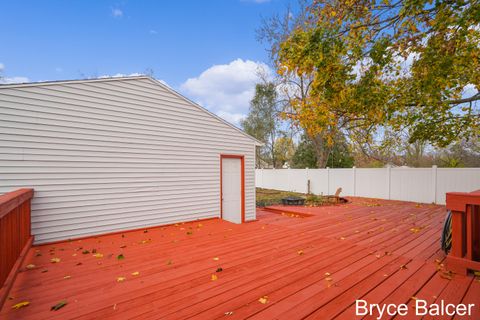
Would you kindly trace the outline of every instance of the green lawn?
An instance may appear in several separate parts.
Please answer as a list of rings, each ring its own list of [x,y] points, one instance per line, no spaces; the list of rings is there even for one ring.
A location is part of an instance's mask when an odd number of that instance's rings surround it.
[[[259,207],[282,204],[282,198],[293,196],[305,198],[306,200],[305,204],[315,206],[324,205],[330,202],[329,199],[323,196],[312,195],[312,194],[309,195],[302,193],[283,191],[270,189],[256,188],[256,206]]]

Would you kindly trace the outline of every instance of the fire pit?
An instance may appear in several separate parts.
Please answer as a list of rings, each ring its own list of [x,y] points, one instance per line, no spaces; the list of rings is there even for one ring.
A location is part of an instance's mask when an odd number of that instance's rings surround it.
[[[304,205],[305,199],[300,197],[289,196],[291,197],[282,198],[282,204],[285,205]]]

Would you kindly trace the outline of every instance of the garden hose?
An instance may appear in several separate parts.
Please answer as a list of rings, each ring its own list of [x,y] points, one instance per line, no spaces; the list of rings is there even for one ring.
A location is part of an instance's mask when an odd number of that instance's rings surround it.
[[[441,240],[441,244],[442,250],[446,253],[444,254],[448,254],[451,248],[452,240],[452,214],[450,210],[447,212],[443,228],[442,236]]]

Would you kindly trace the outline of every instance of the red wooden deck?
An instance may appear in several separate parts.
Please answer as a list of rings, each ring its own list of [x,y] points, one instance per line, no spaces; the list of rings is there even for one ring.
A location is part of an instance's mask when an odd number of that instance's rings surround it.
[[[110,235],[34,247],[29,251],[0,315],[0,319],[184,319],[188,318],[205,319],[225,318],[232,319],[332,319],[356,319],[354,304],[356,299],[364,299],[371,303],[410,303],[409,317],[414,318],[414,299],[424,299],[431,303],[443,300],[448,303],[479,303],[480,281],[472,276],[450,275],[443,266],[444,255],[440,250],[440,234],[445,212],[445,207],[393,201],[354,199],[352,203],[338,206],[299,209],[310,216],[275,213],[259,210],[257,222],[236,225],[217,219]],[[58,311],[50,311],[51,306],[64,299],[68,303]],[[28,306],[15,310],[11,306],[23,301],[31,302]],[[471,319],[480,319],[480,310],[477,305]],[[61,259],[56,264],[50,261],[55,258]],[[120,253],[125,258],[118,260]]]

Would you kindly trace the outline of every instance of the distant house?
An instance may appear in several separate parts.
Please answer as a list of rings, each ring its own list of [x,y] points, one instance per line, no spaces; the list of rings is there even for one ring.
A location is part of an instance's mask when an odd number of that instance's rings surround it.
[[[220,217],[236,223],[255,219],[255,148],[260,142],[154,79],[142,76],[132,77],[0,85],[0,194],[24,187],[35,188],[35,194],[32,204],[32,232],[39,243],[111,232],[202,219]]]

